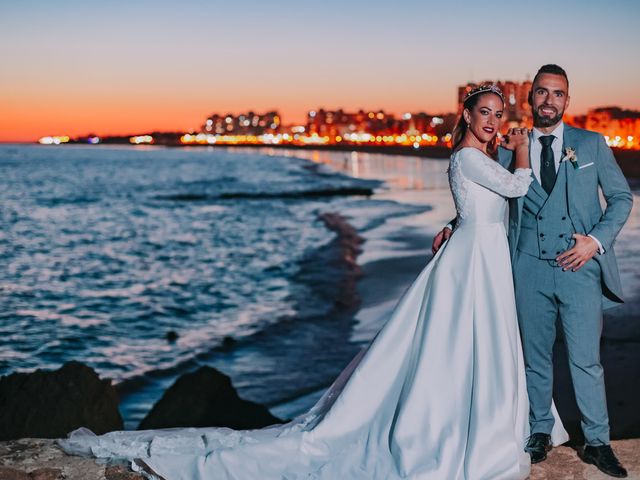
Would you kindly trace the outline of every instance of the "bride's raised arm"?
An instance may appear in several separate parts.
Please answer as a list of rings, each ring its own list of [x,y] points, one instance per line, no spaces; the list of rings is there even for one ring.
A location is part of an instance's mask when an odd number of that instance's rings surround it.
[[[532,180],[530,168],[516,168],[513,174],[511,173],[494,160],[475,148],[465,148],[458,152],[461,171],[465,178],[471,181],[489,189],[505,197],[513,198],[522,196],[526,194]]]

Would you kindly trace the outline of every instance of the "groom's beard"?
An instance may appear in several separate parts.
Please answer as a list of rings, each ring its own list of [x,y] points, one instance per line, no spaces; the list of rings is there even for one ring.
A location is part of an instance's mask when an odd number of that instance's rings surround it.
[[[543,107],[539,107],[539,108],[532,111],[533,119],[534,126],[538,128],[543,128],[550,127],[559,123],[562,119],[564,111],[559,112],[554,108],[556,115],[552,116],[543,115],[538,111]],[[549,106],[545,108],[550,108]]]

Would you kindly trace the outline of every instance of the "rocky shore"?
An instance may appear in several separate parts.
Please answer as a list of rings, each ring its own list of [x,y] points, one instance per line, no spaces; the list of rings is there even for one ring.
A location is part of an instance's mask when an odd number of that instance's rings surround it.
[[[85,427],[98,434],[124,429],[118,408],[119,400],[115,389],[107,379],[100,379],[93,369],[78,362],[69,362],[56,371],[37,370],[31,373],[15,373],[0,378],[0,440],[15,440],[23,438],[62,438],[75,429]],[[232,384],[230,378],[211,367],[200,367],[198,370],[182,375],[164,394],[140,424],[139,429],[155,429],[177,427],[227,427],[237,429],[247,429],[258,428],[282,422],[263,406],[240,398]]]
[[[129,480],[142,479],[142,476],[134,472],[126,465],[107,465],[98,463],[94,459],[67,455],[57,445],[53,439],[32,439],[28,438],[6,442],[0,442],[0,480]]]
[[[90,458],[66,455],[57,445],[54,438],[64,437],[69,430],[83,425],[100,432],[122,427],[117,415],[117,399],[110,381],[99,378],[91,368],[76,362],[71,362],[53,372],[38,371],[28,374],[14,374],[0,378],[0,431],[4,440],[0,442],[0,480],[133,480],[143,478],[138,474],[133,472],[126,463],[102,463]],[[229,378],[212,368],[204,367],[179,378],[152,410],[142,423],[140,428],[160,428],[190,426],[227,426],[238,429],[257,428],[283,421],[271,415],[263,406],[241,399],[235,391]],[[581,461],[576,447],[565,446],[553,449],[547,462],[533,466],[530,480],[596,480],[609,478],[599,472],[596,468]],[[613,446],[620,459],[629,471],[629,478],[640,480],[640,439],[612,441]],[[104,416],[114,418],[111,426],[105,424]],[[57,406],[43,410],[43,405]],[[32,436],[53,438],[19,438]],[[39,393],[33,393],[33,388],[40,388]]]
[[[0,480],[135,480],[144,478],[129,469],[127,465],[105,465],[88,458],[68,456],[56,445],[54,440],[44,439],[22,439],[8,442],[0,442]],[[529,480],[606,480],[611,478],[599,472],[596,468],[581,461],[573,448],[563,446],[555,449],[551,452],[547,461],[533,466]],[[640,480],[640,439],[615,441],[611,444],[629,472],[628,480]]]

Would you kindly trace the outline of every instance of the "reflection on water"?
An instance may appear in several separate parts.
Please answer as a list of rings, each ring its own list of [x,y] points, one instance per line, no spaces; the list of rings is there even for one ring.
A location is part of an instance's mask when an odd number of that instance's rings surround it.
[[[305,158],[327,166],[335,171],[339,171],[356,178],[384,180],[388,188],[394,189],[431,190],[445,189],[449,188],[447,175],[448,159],[432,159],[423,157],[361,152],[340,152],[321,150],[285,150],[269,148],[264,148],[259,151],[268,155]]]
[[[421,217],[430,221],[436,221],[437,225],[424,225],[431,231],[437,231],[444,220],[453,214],[451,196],[447,194],[435,193],[434,190],[449,190],[447,172],[448,160],[385,154],[354,152],[309,151],[265,149],[265,154],[293,156],[305,158],[358,178],[369,179],[383,179],[391,191],[388,197],[413,203],[428,203],[433,209]],[[634,206],[628,220],[616,241],[615,248],[626,298],[633,299],[640,297],[640,182],[631,181],[634,198]],[[426,190],[430,192],[423,195],[398,192],[396,190]],[[618,316],[625,308],[612,312]]]

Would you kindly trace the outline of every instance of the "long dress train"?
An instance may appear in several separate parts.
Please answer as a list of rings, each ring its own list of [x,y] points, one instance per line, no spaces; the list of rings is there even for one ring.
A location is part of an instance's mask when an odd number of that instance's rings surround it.
[[[504,224],[508,198],[525,194],[531,180],[530,169],[521,169],[512,174],[478,150],[465,147],[452,155],[449,176],[458,215],[457,229],[399,300],[388,321],[365,350],[355,357],[311,410],[286,424],[257,430],[235,431],[225,428],[187,428],[134,432],[112,432],[98,437],[82,428],[60,442],[65,451],[105,458],[128,458],[136,469],[148,467],[159,477],[169,480],[337,479],[490,480],[527,478],[530,467],[529,456],[523,450],[528,433],[528,403],[521,346],[516,314],[510,258]],[[557,445],[569,439],[557,415],[551,441]]]

